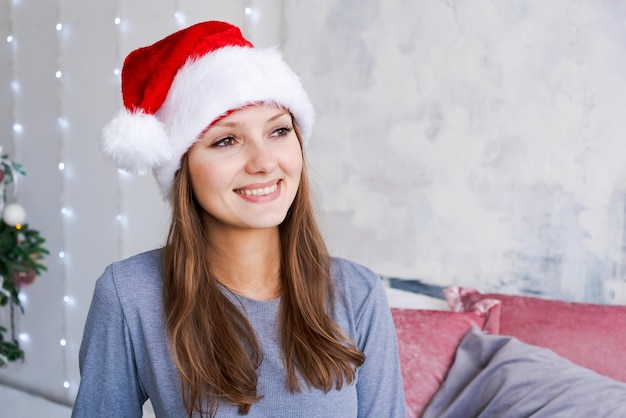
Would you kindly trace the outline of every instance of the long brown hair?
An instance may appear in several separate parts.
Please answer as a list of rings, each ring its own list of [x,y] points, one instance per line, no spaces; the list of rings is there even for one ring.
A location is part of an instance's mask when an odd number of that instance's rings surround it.
[[[238,406],[239,414],[246,415],[253,404],[263,397],[257,391],[257,370],[262,360],[262,356],[255,332],[244,315],[222,292],[217,281],[213,276],[206,256],[209,244],[202,221],[202,210],[192,193],[188,163],[185,155],[175,179],[172,191],[172,219],[163,258],[164,304],[166,324],[170,337],[174,359],[181,375],[183,400],[190,418],[195,410],[203,416],[215,416],[219,403],[223,401]],[[331,260],[314,217],[305,163],[303,167],[298,191],[285,219],[279,226],[281,246],[281,271],[282,289],[280,313],[281,339],[286,378],[290,392],[300,392],[302,379],[306,385],[328,392],[334,387],[339,391],[344,383],[352,384],[355,378],[356,369],[365,361],[365,356],[345,335],[332,318],[334,293],[331,277]],[[299,133],[294,123],[295,131],[300,141]]]

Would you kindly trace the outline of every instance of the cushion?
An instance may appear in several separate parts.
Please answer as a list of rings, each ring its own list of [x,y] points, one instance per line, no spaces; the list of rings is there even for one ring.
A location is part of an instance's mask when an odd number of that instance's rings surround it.
[[[445,292],[447,298],[452,299],[451,294],[456,294],[463,310],[472,309],[472,305],[484,299],[496,299],[501,301],[500,324],[500,334],[513,336],[526,343],[546,347],[575,363],[622,382],[626,382],[626,359],[625,355],[626,339],[626,306],[605,305],[559,301],[530,296],[509,295],[494,293],[482,293],[474,289],[460,288],[449,288]]]
[[[423,418],[487,417],[512,418],[527,417],[540,418],[565,417],[626,417],[626,385],[579,366],[545,348],[524,343],[513,337],[487,335],[473,328],[464,337],[457,351],[455,359],[444,382],[424,412]]]
[[[493,334],[497,334],[499,309],[499,305],[495,304],[492,308],[485,312],[469,312],[457,313],[450,311],[391,308],[396,329],[399,347],[399,353],[407,407],[407,418],[419,417],[427,404],[439,387],[453,361],[455,350],[465,334],[474,326]]]

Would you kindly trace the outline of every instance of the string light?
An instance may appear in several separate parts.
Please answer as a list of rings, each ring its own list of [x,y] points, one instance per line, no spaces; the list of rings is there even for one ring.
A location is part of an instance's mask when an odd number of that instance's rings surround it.
[[[174,17],[176,21],[180,27],[184,26],[186,23],[186,18],[185,14],[179,11],[178,11],[174,13]]]
[[[13,99],[12,120],[13,124],[12,128],[14,133],[12,138],[13,142],[13,151],[16,155],[19,151],[18,142],[18,138],[24,131],[24,127],[18,120],[18,109],[17,105],[18,99],[18,95],[20,91],[20,84],[18,80],[16,61],[16,55],[18,44],[18,38],[12,33],[14,29],[13,26],[14,18],[13,13],[14,9],[12,7],[9,22],[10,27],[9,28],[10,33],[6,39],[7,43],[11,44],[12,56],[11,54],[10,71],[13,79],[10,83],[10,87],[14,95]],[[26,347],[31,339],[27,332],[20,332],[17,337],[18,341],[22,344],[21,350]],[[27,294],[19,291],[18,298],[23,307],[25,307],[28,301]],[[18,224],[14,227],[19,230],[22,226]],[[13,5],[17,4],[18,0],[14,0]]]
[[[7,43],[11,45],[12,53],[9,72],[12,76],[12,80],[8,83],[13,95],[13,112],[12,117],[13,145],[12,149],[15,154],[19,153],[21,143],[17,142],[20,136],[29,128],[19,121],[18,109],[18,96],[21,90],[21,86],[18,76],[16,61],[16,54],[19,41],[19,33],[12,33],[13,27],[13,18],[15,7],[10,9],[11,15],[8,21],[9,34],[5,39]],[[59,110],[60,114],[58,118],[60,154],[58,166],[61,175],[68,174],[65,170],[64,156],[63,152],[66,132],[69,127],[69,122],[64,116],[63,85],[59,84],[58,89]],[[55,78],[61,82],[65,82],[66,74],[64,74],[61,61],[63,48],[62,43],[65,28],[60,18],[62,16],[61,9],[62,2],[58,0],[59,21],[53,26],[58,34],[57,49],[57,69],[54,73]],[[70,345],[66,335],[66,319],[62,318],[63,334],[58,340],[61,347],[66,347]],[[28,332],[22,332],[17,335],[17,340],[27,348],[31,338]],[[27,292],[19,292],[18,297],[22,306],[26,306],[28,302]],[[61,212],[65,221],[71,218],[72,212],[70,208],[62,207]],[[74,304],[74,299],[66,295],[63,299],[67,307]],[[62,380],[63,387],[69,390],[71,380],[66,376]],[[63,370],[68,374],[67,359],[64,354]],[[66,251],[58,251],[59,259],[66,259]],[[62,188],[61,199],[65,198],[65,183],[62,179]],[[19,4],[19,0],[12,0],[13,6]],[[63,286],[67,287],[67,280],[64,279]],[[61,240],[65,241],[65,231]],[[15,156],[18,161],[20,156]]]
[[[124,243],[123,238],[122,222],[120,220],[120,214],[123,208],[122,201],[123,201],[121,179],[129,175],[118,168],[117,173],[116,191],[117,195],[116,203],[118,215],[116,215],[116,223],[117,241],[118,255],[121,259],[123,252],[123,247]],[[116,62],[120,63],[123,62],[123,57],[121,53],[121,37],[122,27],[120,26],[122,19],[119,15],[115,19],[115,23],[118,27],[115,40],[115,52]],[[113,71],[115,78],[116,88],[120,88],[121,80],[121,74],[120,67],[115,67]],[[117,5],[119,11],[120,3],[118,0]],[[174,10],[178,10],[177,6]]]
[[[28,300],[28,298],[25,292],[20,292],[18,296],[18,298],[20,301],[20,303],[24,306],[27,304]]]
[[[68,129],[69,125],[67,118],[63,117],[59,117],[57,120],[57,122],[60,128],[64,129]]]
[[[58,16],[58,22],[55,27],[58,34],[57,39],[57,70],[54,76],[59,80],[58,91],[58,104],[59,114],[57,118],[59,145],[59,161],[58,166],[61,177],[61,202],[66,202],[66,188],[68,172],[65,162],[65,145],[67,141],[67,136],[70,123],[66,115],[66,108],[63,94],[65,85],[68,81],[63,73],[63,52],[65,46],[63,42],[66,36],[65,26],[62,22],[63,12],[63,2],[59,0],[57,4]],[[63,260],[67,257],[64,249],[66,246],[66,227],[67,223],[71,218],[73,213],[71,209],[62,203],[61,214],[61,220],[63,224],[63,229],[61,245],[62,250],[58,252],[59,259]],[[66,375],[63,384],[64,389],[69,389],[70,385],[68,379],[68,361],[67,357],[68,353],[64,351],[63,356],[63,369]],[[67,321],[63,319],[62,326],[62,336],[59,341],[60,346],[64,348],[67,346]],[[67,292],[67,263],[62,263],[63,274],[63,287]],[[68,306],[66,302],[64,309]],[[66,313],[64,319],[69,315]]]

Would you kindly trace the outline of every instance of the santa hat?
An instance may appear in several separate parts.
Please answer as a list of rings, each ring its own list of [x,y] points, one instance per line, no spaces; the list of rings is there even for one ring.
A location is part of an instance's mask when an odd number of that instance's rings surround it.
[[[242,36],[240,29],[226,22],[210,21],[197,24],[177,32],[149,46],[132,51],[125,60],[121,75],[122,94],[124,107],[103,130],[103,150],[125,171],[141,175],[152,169],[164,197],[168,197],[176,172],[180,167],[181,158],[198,139],[203,130],[218,118],[231,111],[253,103],[273,103],[287,108],[294,116],[304,142],[311,136],[314,114],[312,104],[299,79],[283,60],[279,51],[274,48],[264,49],[256,48]]]

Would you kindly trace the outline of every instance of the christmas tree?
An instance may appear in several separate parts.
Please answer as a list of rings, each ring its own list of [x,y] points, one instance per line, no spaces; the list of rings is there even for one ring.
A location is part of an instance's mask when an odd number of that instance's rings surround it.
[[[23,286],[31,283],[46,267],[40,262],[44,256],[50,253],[42,246],[45,241],[37,230],[32,229],[25,223],[26,217],[26,212],[18,203],[7,204],[7,191],[11,188],[15,189],[17,177],[25,174],[21,165],[11,160],[7,154],[3,154],[0,146],[0,184],[2,197],[0,203],[2,215],[0,222],[0,305],[2,309],[9,307],[10,329],[0,326],[0,366],[5,366],[9,362],[24,359],[24,354],[15,335],[15,307],[19,308],[20,312],[24,312],[20,297],[20,291]]]

